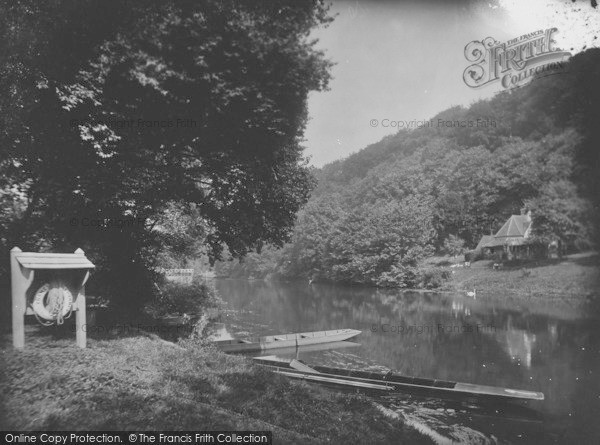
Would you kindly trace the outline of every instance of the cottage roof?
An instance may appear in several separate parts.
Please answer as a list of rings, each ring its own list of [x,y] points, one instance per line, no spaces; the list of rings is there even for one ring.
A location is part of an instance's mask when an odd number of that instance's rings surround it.
[[[527,214],[525,215],[512,215],[495,235],[492,240],[486,243],[484,247],[493,247],[503,245],[521,245],[525,243],[526,238],[528,238],[528,230],[531,225],[531,216]]]
[[[496,234],[494,238],[507,237],[525,237],[527,230],[531,223],[531,217],[528,215],[512,215],[508,220]]]
[[[493,235],[483,235],[481,239],[477,245],[475,249],[475,251],[479,251],[480,250],[487,245],[487,243],[491,242],[494,238]]]
[[[510,246],[516,246],[526,244],[526,238],[522,237],[504,237],[500,238],[495,238],[491,241],[487,243],[484,247],[494,247],[507,245]]]

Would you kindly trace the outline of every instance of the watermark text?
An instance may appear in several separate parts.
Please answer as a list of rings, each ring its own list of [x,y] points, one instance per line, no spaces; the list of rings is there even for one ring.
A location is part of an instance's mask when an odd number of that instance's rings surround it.
[[[435,334],[465,334],[488,333],[495,333],[499,328],[491,324],[482,324],[478,323],[472,324],[467,323],[461,324],[445,324],[439,323],[435,324],[413,325],[386,323],[373,323],[370,330],[375,333],[379,332],[384,333],[388,333],[400,335],[412,335]]]

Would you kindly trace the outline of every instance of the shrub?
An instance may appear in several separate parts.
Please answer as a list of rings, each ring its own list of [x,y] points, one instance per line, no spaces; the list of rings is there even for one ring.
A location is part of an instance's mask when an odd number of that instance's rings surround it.
[[[452,266],[450,265],[455,264],[451,261],[447,260],[442,260],[435,263],[436,266]]]
[[[409,287],[413,287],[417,276],[417,268],[410,266],[396,265],[392,265],[389,271],[382,273],[375,281],[375,285],[382,287],[397,287],[402,288]]]
[[[465,245],[465,241],[459,237],[455,235],[449,235],[448,239],[445,239],[443,244],[444,250],[448,255],[456,256],[462,253]]]
[[[219,307],[222,301],[213,286],[203,282],[195,281],[191,284],[182,284],[174,282],[167,282],[163,284],[156,298],[146,306],[146,312],[155,317],[167,315],[173,315],[194,314],[203,313],[210,309],[214,309]]]
[[[483,250],[470,250],[472,251],[465,252],[464,257],[465,257],[465,261],[469,262],[473,262],[478,261],[484,259],[484,255]]]
[[[432,267],[426,267],[428,268],[423,268],[418,271],[418,275],[419,287],[430,289],[437,288],[441,287],[447,279],[448,280],[451,276],[451,272],[448,268]]]

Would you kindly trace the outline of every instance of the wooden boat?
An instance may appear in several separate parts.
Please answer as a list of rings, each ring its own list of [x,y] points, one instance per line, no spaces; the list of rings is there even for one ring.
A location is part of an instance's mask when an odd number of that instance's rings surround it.
[[[225,352],[255,352],[270,349],[295,347],[343,341],[359,335],[362,331],[351,329],[339,329],[337,330],[332,330],[302,333],[296,333],[268,336],[252,339],[239,339],[215,341],[212,343]]]
[[[304,345],[299,348],[295,346],[291,347],[281,348],[277,348],[276,352],[278,357],[296,357],[300,351],[300,353],[307,353],[330,350],[334,349],[337,350],[341,349],[358,347],[362,344],[354,342],[350,340],[351,341],[340,341],[328,343],[316,344],[308,345]]]
[[[544,400],[544,393],[538,392],[449,381],[403,376],[393,372],[384,373],[319,366],[308,365],[298,360],[288,360],[270,356],[253,358],[257,363],[272,368],[274,372],[289,377],[309,381],[368,390],[378,390],[388,392],[406,392],[442,398],[459,399],[521,400]]]

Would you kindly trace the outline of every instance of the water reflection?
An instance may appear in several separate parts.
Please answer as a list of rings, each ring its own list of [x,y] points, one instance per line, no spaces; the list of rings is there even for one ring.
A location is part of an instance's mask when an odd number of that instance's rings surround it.
[[[470,316],[471,312],[470,307],[466,306],[462,301],[452,300],[452,313],[455,319],[458,319],[460,315],[461,316]]]
[[[536,335],[522,329],[512,327],[512,316],[510,316],[508,320],[506,334],[504,338],[498,341],[505,341],[508,355],[520,365],[522,364],[529,368],[531,367],[532,353],[533,347],[536,340]]]
[[[596,320],[584,318],[582,314],[553,311],[551,306],[534,311],[503,303],[501,297],[493,302],[488,299],[470,299],[461,295],[405,293],[367,288],[235,280],[216,280],[217,288],[232,309],[223,317],[224,329],[221,334],[261,336],[282,333],[345,328],[361,329],[363,333],[357,338],[358,346],[346,349],[289,351],[281,354],[300,358],[310,363],[368,369],[393,369],[409,375],[545,392],[546,400],[533,408],[544,413],[545,419],[542,426],[524,427],[523,423],[504,419],[491,421],[471,414],[459,415],[436,411],[453,428],[467,428],[487,437],[496,436],[506,441],[528,443],[534,441],[559,443],[583,439],[589,444],[590,433],[599,437],[597,416],[600,411],[600,383],[596,375],[600,370],[600,343]],[[395,410],[399,412],[413,406],[412,402],[396,400]]]

